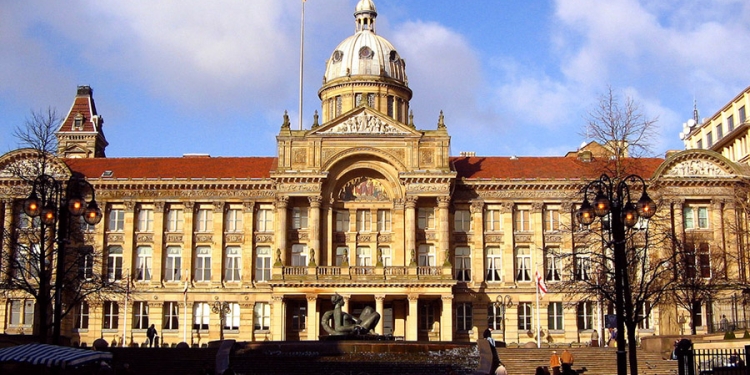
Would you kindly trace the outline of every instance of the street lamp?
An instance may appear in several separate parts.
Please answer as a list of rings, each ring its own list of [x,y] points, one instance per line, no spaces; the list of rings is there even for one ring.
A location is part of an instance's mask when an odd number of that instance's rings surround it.
[[[505,344],[507,338],[505,337],[506,329],[506,308],[512,307],[513,305],[512,297],[509,295],[498,295],[495,302],[492,304],[497,308],[499,308],[501,313],[502,319],[502,339]]]
[[[626,230],[635,226],[640,217],[650,219],[656,211],[656,205],[646,192],[646,183],[639,175],[630,175],[619,181],[613,181],[607,174],[602,174],[599,179],[589,182],[583,189],[584,200],[576,214],[579,222],[587,226],[593,223],[596,217],[602,218],[610,214],[611,220],[609,229],[612,241],[608,243],[614,250],[615,287],[617,326],[617,375],[627,375],[627,368],[624,330],[625,310],[625,293],[629,293],[629,284],[626,271],[627,261],[625,244],[626,240]],[[640,184],[642,190],[640,199],[633,205],[631,198],[631,189],[628,183],[636,187]],[[589,202],[590,194],[594,194],[594,205]],[[632,305],[628,312],[632,312]]]
[[[61,333],[62,305],[62,296],[65,268],[65,247],[69,234],[70,216],[77,217],[82,217],[87,224],[94,225],[100,222],[102,218],[102,213],[95,200],[95,192],[93,186],[85,179],[75,176],[71,176],[65,185],[51,176],[42,173],[33,182],[32,190],[29,196],[23,203],[23,212],[31,218],[39,217],[42,224],[40,246],[43,250],[47,242],[45,238],[46,228],[50,228],[52,237],[57,244],[57,258],[54,291],[53,343],[58,344]],[[42,251],[40,262],[40,275],[39,294],[46,302],[48,293],[48,284],[51,280],[46,278],[48,274],[43,258],[47,256],[46,251]],[[47,306],[40,306],[40,311],[45,310],[42,314],[46,321]],[[87,193],[91,195],[91,200],[86,204],[84,197]],[[48,332],[39,332],[44,336]]]
[[[231,308],[230,303],[226,302],[215,301],[211,308],[213,313],[219,314],[220,318],[220,340],[223,341],[224,339],[224,331],[226,316],[228,314],[231,312]]]

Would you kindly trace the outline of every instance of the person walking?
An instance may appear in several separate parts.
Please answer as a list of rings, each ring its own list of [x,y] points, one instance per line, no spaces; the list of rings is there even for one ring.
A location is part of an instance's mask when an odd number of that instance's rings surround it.
[[[557,351],[553,351],[551,356],[550,359],[550,367],[552,370],[552,375],[561,375],[561,368],[562,362],[560,356],[555,352]]]
[[[157,336],[157,331],[153,323],[151,325],[147,330],[147,336],[149,343],[149,347],[153,347],[155,337]]]
[[[574,361],[573,355],[566,349],[564,349],[562,355],[561,354],[562,369],[562,373],[565,375],[570,375],[574,374],[574,373],[572,369]]]

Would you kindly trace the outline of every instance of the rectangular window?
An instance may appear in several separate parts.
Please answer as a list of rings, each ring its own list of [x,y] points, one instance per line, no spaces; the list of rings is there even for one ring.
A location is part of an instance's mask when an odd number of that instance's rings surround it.
[[[454,232],[465,233],[470,232],[472,227],[471,226],[472,221],[471,214],[470,210],[456,210],[454,216]]]
[[[225,281],[233,282],[237,282],[241,280],[241,276],[240,272],[242,267],[241,256],[241,251],[240,247],[236,246],[226,246],[225,263]]]
[[[556,231],[560,231],[560,211],[555,208],[553,209],[546,209],[544,216],[544,232]]]
[[[367,97],[368,106],[372,108],[375,108],[375,94],[373,93],[369,93],[368,92]]]
[[[473,308],[471,303],[458,303],[456,309],[456,330],[461,331],[470,331],[473,327],[473,321],[472,323],[473,315]]]
[[[355,107],[358,106],[360,106],[362,103],[362,94],[360,93],[356,93],[355,96]]]
[[[739,119],[739,124],[741,124],[745,123],[746,119],[746,111],[745,106],[741,106],[738,111]]]
[[[519,302],[517,311],[518,315],[518,329],[522,331],[527,331],[532,329],[532,307],[530,302]]]
[[[80,248],[82,251],[78,260],[79,262],[79,278],[83,280],[91,280],[94,275],[94,261],[93,248],[89,247]]]
[[[379,250],[380,252],[382,265],[385,267],[389,267],[392,266],[392,257],[391,248],[389,247],[380,247]]]
[[[433,304],[428,302],[419,302],[419,326],[419,330],[424,331],[432,331],[435,320],[435,310]]]
[[[713,136],[712,132],[709,131],[706,135],[706,139],[707,147],[709,147],[713,146]]]
[[[703,143],[702,139],[700,139],[696,141],[696,148],[698,149],[702,149],[703,147]]]
[[[454,266],[455,270],[455,279],[459,281],[471,281],[471,276],[470,272],[471,268],[471,262],[470,253],[471,251],[469,247],[456,247],[455,250]]]
[[[254,330],[259,331],[268,331],[270,328],[270,304],[263,302],[257,302],[254,307],[254,312],[253,316],[254,324]]]
[[[272,256],[270,247],[256,247],[255,281],[261,281],[263,282],[270,281],[271,277],[271,260]]]
[[[137,230],[140,232],[153,232],[153,220],[154,214],[153,209],[147,208],[141,208],[138,213],[138,225]]]
[[[487,272],[486,281],[502,281],[501,277],[502,273],[501,250],[497,247],[488,247],[487,250]]]
[[[107,269],[108,280],[113,281],[122,280],[123,253],[122,247],[118,246],[112,246],[108,248]]]
[[[372,266],[371,253],[371,249],[366,246],[358,246],[356,249],[356,266]]]
[[[371,229],[371,213],[369,209],[361,209],[356,211],[356,216],[357,214],[356,220],[357,232],[369,232]]]
[[[264,205],[259,208],[257,213],[256,220],[256,230],[260,232],[270,232],[274,231],[274,218],[272,206]]]
[[[306,330],[307,306],[306,302],[296,301],[290,301],[289,306],[289,310],[291,313],[291,324],[292,330],[298,332]]]
[[[88,224],[84,219],[85,215],[82,215],[78,217],[77,221],[78,221],[81,232],[86,233],[94,233],[96,230],[96,225]]]
[[[651,323],[649,317],[650,314],[647,314],[651,308],[650,303],[647,301],[639,305],[636,311],[636,318],[639,329],[652,329]]]
[[[183,232],[183,208],[173,207],[171,205],[167,213],[167,232]]]
[[[710,278],[712,273],[711,269],[710,248],[708,242],[699,242],[697,250],[697,266],[699,270],[701,278]]]
[[[120,232],[124,230],[124,219],[125,213],[124,209],[116,209],[112,208],[109,213],[108,225],[107,229],[111,232]]]
[[[208,247],[202,246],[196,248],[196,263],[194,269],[194,273],[195,281],[211,281],[211,249]]]
[[[488,327],[493,330],[501,330],[503,322],[503,307],[492,304],[488,304],[488,315],[487,313],[488,320]]]
[[[578,330],[588,330],[593,329],[593,324],[594,308],[593,303],[587,301],[583,301],[578,303],[577,308],[577,326]]]
[[[531,281],[531,258],[530,249],[526,247],[520,247],[516,249],[516,267],[517,271],[516,276],[516,281],[525,282]]]
[[[104,314],[103,323],[103,329],[119,329],[119,303],[112,301],[105,301],[103,307]]]
[[[545,281],[561,281],[561,276],[562,266],[561,259],[559,255],[559,248],[554,247],[550,247],[545,250],[545,270],[546,268],[545,277]]]
[[[179,303],[175,302],[165,302],[163,306],[163,330],[175,330],[179,329],[179,322],[180,318],[179,309]]]
[[[225,232],[243,232],[243,213],[241,209],[235,208],[231,208],[226,211],[225,226]]]
[[[387,116],[394,118],[394,97],[392,96],[388,96],[387,99]]]
[[[145,302],[135,302],[133,306],[133,312],[134,316],[133,325],[134,329],[146,329],[149,327],[148,304]]]
[[[213,232],[213,212],[211,208],[202,207],[197,210],[196,214],[195,223],[195,232]]]
[[[418,228],[424,230],[431,229],[435,229],[435,216],[434,211],[435,211],[433,207],[420,207],[418,210]]]
[[[435,249],[433,245],[419,245],[418,262],[418,266],[423,267],[434,267],[436,264],[436,260]]]
[[[151,280],[152,274],[152,248],[149,246],[139,246],[136,250],[137,257],[136,260],[136,281],[147,281]]]
[[[548,330],[563,330],[563,307],[562,302],[550,302],[548,306]]]
[[[497,232],[502,230],[501,223],[501,215],[499,209],[488,209],[485,211],[484,224],[484,230],[490,232]]]
[[[723,129],[722,124],[717,124],[715,129],[716,133],[717,141],[721,139],[723,136]],[[732,116],[731,116],[727,119],[728,123],[730,120],[733,122]]]
[[[9,324],[12,326],[25,327],[29,327],[33,326],[34,310],[35,303],[34,300],[10,300],[10,309]]]
[[[348,248],[344,246],[340,246],[336,248],[336,264],[334,264],[338,267],[340,267],[343,265],[344,261],[348,262]]]
[[[391,232],[391,211],[386,209],[377,209],[377,230],[380,232]]]
[[[342,113],[343,104],[342,101],[342,97],[340,96],[336,96],[335,99],[335,116],[337,117],[341,115]]]
[[[224,328],[226,330],[239,330],[240,326],[240,305],[237,303],[229,303],[229,310],[225,317]]]
[[[733,115],[731,115],[727,117],[727,120],[728,132],[732,132],[733,131],[735,126],[734,121]]]
[[[348,210],[337,210],[335,215],[336,219],[336,223],[335,224],[336,228],[336,232],[347,232],[351,229],[349,229],[350,218],[350,214]]]
[[[709,224],[708,217],[708,206],[686,206],[683,211],[684,225],[686,229],[708,229]]]
[[[17,229],[24,229],[39,228],[41,225],[41,220],[39,216],[33,218],[25,214],[22,210],[18,215],[17,224]]]
[[[303,267],[308,266],[307,246],[303,244],[292,244],[292,262],[291,266],[296,267]]]
[[[193,330],[208,330],[210,321],[210,308],[209,303],[199,302],[194,304],[193,313],[194,321],[193,326]]]
[[[292,229],[308,229],[308,211],[307,207],[294,207],[292,210]]]
[[[591,274],[591,263],[589,255],[585,250],[581,249],[576,249],[574,269],[574,279],[577,281],[589,281]]]
[[[89,328],[89,306],[87,302],[84,301],[76,306],[74,328],[76,329],[85,330]]]
[[[530,220],[530,209],[518,208],[514,213],[515,232],[522,232],[531,231]]]
[[[695,327],[702,327],[703,325],[703,320],[702,301],[695,301],[692,305],[692,321]]]
[[[164,273],[164,277],[165,281],[181,281],[181,259],[182,249],[178,246],[168,246],[166,250],[165,266]]]

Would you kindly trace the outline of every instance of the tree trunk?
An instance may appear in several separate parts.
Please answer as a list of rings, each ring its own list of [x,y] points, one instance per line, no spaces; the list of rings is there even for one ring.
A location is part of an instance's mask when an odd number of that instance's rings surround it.
[[[628,359],[630,370],[630,375],[638,375],[637,360],[637,345],[635,331],[636,333],[636,324],[631,322],[627,325],[628,347]]]

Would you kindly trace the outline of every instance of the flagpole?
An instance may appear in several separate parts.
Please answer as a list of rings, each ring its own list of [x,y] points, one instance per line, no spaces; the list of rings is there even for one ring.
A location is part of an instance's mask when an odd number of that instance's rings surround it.
[[[184,321],[183,338],[183,342],[187,343],[187,332],[189,327],[188,324],[188,316],[187,297],[188,287],[189,283],[187,277],[185,280],[185,288],[183,293],[184,305]]]
[[[300,52],[299,93],[299,112],[298,116],[299,120],[299,130],[302,130],[303,103],[303,74],[304,52],[304,20],[305,0],[302,0],[301,23],[300,46]]]
[[[123,328],[122,347],[127,347],[126,343],[127,333],[127,328],[128,302],[130,294],[130,271],[131,270],[127,269],[126,288],[125,300],[124,305]]]
[[[540,313],[539,290],[540,289],[539,280],[539,275],[538,270],[537,268],[536,275],[536,289],[535,287],[536,293],[536,299],[537,315],[536,313],[537,319],[537,344],[538,348],[541,348],[541,336]]]

